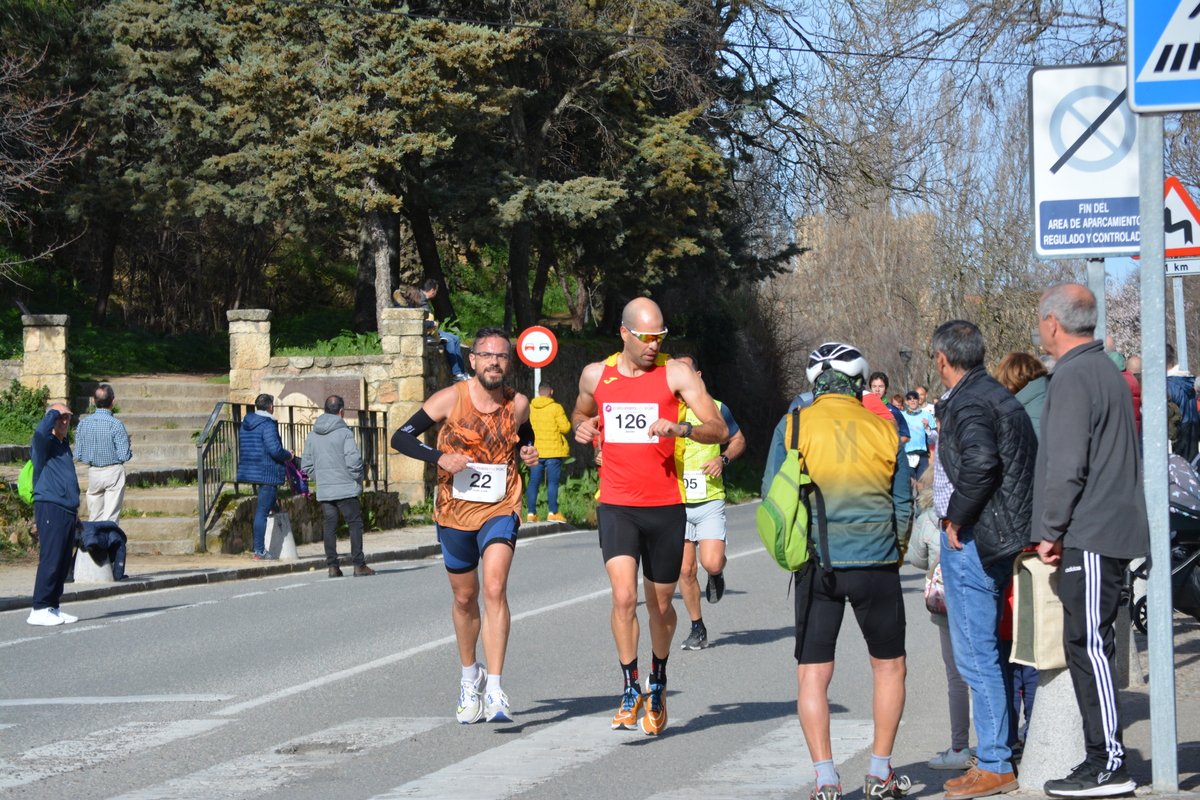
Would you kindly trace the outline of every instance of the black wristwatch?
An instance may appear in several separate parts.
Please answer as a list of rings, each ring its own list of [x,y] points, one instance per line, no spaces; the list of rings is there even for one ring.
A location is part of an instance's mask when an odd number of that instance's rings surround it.
[[[730,466],[731,461],[727,455],[721,453],[720,458],[724,466]]]
[[[679,423],[682,426],[686,426],[686,429],[681,438],[690,438],[694,427],[691,423],[685,420]]]

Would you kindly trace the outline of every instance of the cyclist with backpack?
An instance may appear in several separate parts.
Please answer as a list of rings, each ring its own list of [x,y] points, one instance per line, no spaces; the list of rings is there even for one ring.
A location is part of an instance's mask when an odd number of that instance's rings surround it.
[[[799,717],[817,776],[812,800],[841,800],[842,784],[834,766],[829,726],[828,688],[833,675],[835,648],[846,605],[849,601],[868,648],[874,679],[874,737],[871,761],[864,788],[866,800],[902,798],[911,786],[910,778],[893,773],[890,760],[905,700],[905,614],[899,574],[900,554],[897,539],[897,522],[908,514],[910,501],[905,481],[896,481],[899,440],[896,427],[865,408],[861,399],[869,368],[863,355],[849,344],[825,343],[810,354],[807,377],[813,385],[814,403],[786,417],[784,441],[798,452],[802,471],[819,487],[815,533],[809,540],[816,549],[797,574],[795,618]]]

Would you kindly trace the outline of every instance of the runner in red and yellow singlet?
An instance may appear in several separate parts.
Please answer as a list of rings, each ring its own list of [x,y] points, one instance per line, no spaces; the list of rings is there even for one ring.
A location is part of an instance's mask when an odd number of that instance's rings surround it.
[[[668,724],[665,704],[666,666],[676,625],[673,597],[681,568],[686,527],[681,468],[675,458],[675,439],[684,436],[703,443],[723,443],[729,437],[726,424],[697,374],[685,361],[670,361],[659,351],[666,333],[660,308],[648,298],[639,298],[625,306],[621,328],[624,350],[601,362],[591,364],[582,372],[577,403],[572,418],[576,440],[585,444],[604,440],[598,515],[599,539],[613,594],[611,625],[624,677],[621,705],[613,721],[613,729],[635,729],[644,703],[646,707],[639,726],[648,735],[659,734]],[[643,696],[638,682],[637,661],[639,641],[637,571],[639,560],[642,566],[653,659],[648,691]],[[689,406],[702,424],[694,425],[682,420],[680,399]]]

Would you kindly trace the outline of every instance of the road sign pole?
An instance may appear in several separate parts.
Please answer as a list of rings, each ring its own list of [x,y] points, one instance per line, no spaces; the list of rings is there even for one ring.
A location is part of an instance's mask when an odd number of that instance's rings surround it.
[[[533,393],[534,397],[538,396],[541,380],[541,368],[534,368],[534,378]]]
[[[1184,289],[1182,277],[1174,277],[1172,281],[1175,321],[1176,349],[1179,367],[1184,373],[1188,372],[1188,359],[1185,312],[1184,308]]]
[[[1087,285],[1096,298],[1098,316],[1094,336],[1102,341],[1106,335],[1106,263],[1104,258],[1089,258],[1087,262]]]
[[[1161,388],[1144,392],[1142,410],[1144,457],[1144,490],[1149,522],[1151,567],[1147,589],[1147,612],[1153,789],[1159,792],[1176,792],[1178,787],[1176,702],[1174,672],[1173,617],[1170,565],[1166,374],[1165,275],[1163,212],[1163,116],[1155,114],[1138,114],[1138,143],[1140,167],[1141,331],[1144,386]]]

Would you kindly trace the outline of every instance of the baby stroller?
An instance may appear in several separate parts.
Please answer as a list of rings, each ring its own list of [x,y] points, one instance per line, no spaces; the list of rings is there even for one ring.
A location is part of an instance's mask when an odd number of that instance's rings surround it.
[[[1170,527],[1172,534],[1171,565],[1172,587],[1172,605],[1175,610],[1189,615],[1200,621],[1200,570],[1196,567],[1200,559],[1200,478],[1193,467],[1181,456],[1171,455],[1169,462]],[[1146,617],[1146,596],[1133,601],[1133,583],[1135,579],[1147,580],[1149,562],[1144,560],[1141,565],[1127,572],[1125,588],[1134,625],[1143,634],[1147,632]]]
[[[1171,513],[1172,530],[1176,533],[1171,552],[1172,605],[1175,610],[1187,614],[1200,621],[1200,570],[1196,567],[1200,559],[1200,519],[1185,517],[1177,524],[1177,513]],[[1146,612],[1146,595],[1133,602],[1132,584],[1135,579],[1147,580],[1150,562],[1145,561],[1138,568],[1127,571],[1127,588],[1132,620],[1137,630],[1143,634],[1147,633]],[[1175,525],[1185,524],[1193,526],[1185,530]]]

